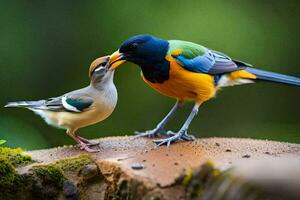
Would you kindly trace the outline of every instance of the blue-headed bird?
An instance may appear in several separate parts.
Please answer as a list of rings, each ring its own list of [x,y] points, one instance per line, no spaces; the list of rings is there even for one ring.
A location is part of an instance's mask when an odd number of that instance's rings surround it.
[[[159,134],[169,133],[172,135],[166,139],[156,140],[153,141],[159,145],[169,145],[179,139],[190,140],[194,139],[193,135],[188,135],[187,131],[191,122],[197,113],[200,106],[205,102],[214,97],[220,88],[230,86],[250,83],[254,83],[260,81],[268,81],[300,87],[300,79],[295,77],[267,71],[255,68],[249,64],[233,59],[222,53],[191,42],[178,40],[165,40],[149,35],[137,35],[125,41],[116,52],[112,54],[109,61],[110,69],[114,70],[127,60],[140,66],[142,79],[151,87],[162,94],[173,98],[177,100],[176,104],[161,122],[153,129],[140,134],[140,136],[146,136],[153,137]],[[179,131],[175,133],[165,131],[164,127],[176,111],[181,107],[183,102],[189,100],[194,100],[195,104],[189,116]]]
[[[50,98],[46,100],[10,102],[4,107],[21,107],[29,109],[39,115],[50,125],[60,128],[67,129],[66,133],[80,145],[80,149],[90,152],[96,152],[99,150],[90,148],[90,146],[98,145],[97,143],[93,143],[86,139],[76,134],[77,129],[102,121],[111,115],[117,103],[117,91],[113,81],[114,71],[108,69],[108,62],[109,56],[98,58],[92,62],[89,69],[90,85],[84,88],[70,92],[58,97]]]

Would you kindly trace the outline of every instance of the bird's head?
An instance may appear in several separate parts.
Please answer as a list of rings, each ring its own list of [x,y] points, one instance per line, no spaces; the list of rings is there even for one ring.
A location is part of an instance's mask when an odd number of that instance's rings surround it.
[[[113,76],[114,72],[115,71],[109,70],[108,71],[108,66],[109,56],[106,56],[95,59],[91,64],[89,70],[89,75],[92,84],[98,83],[102,83],[108,80],[111,80]]]
[[[127,40],[120,46],[119,50],[113,53],[110,57],[109,64],[111,70],[115,69],[126,61],[132,62],[138,65],[145,65],[157,62],[160,62],[161,59],[164,59],[168,49],[168,42],[164,40],[154,37],[150,35],[138,35],[133,37],[132,37]]]

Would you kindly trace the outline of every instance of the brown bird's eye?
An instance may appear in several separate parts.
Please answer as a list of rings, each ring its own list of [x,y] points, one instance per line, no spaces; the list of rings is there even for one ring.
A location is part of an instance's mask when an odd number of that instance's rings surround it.
[[[98,64],[97,68],[101,66],[106,66],[107,62],[103,62],[99,64]]]
[[[93,72],[96,72],[101,70],[105,70],[106,68],[106,66],[107,62],[103,62],[99,64],[98,64],[96,68],[95,68]]]

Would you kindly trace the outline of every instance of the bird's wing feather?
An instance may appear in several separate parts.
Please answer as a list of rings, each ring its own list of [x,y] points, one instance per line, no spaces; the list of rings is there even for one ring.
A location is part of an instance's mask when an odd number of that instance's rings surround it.
[[[50,98],[44,101],[44,104],[36,108],[43,110],[58,111],[66,111],[65,107],[62,104],[62,97],[53,97],[55,98]]]
[[[72,94],[68,94],[60,97],[51,98],[47,100],[44,101],[42,105],[37,106],[33,107],[36,109],[45,110],[55,111],[74,112],[82,112],[86,109],[90,107],[93,103],[93,99],[91,97],[87,96]]]
[[[89,108],[93,103],[93,98],[92,98],[88,96],[80,96],[72,95],[62,96],[62,103],[65,108],[70,111],[76,112],[80,112],[84,111],[84,110]]]
[[[243,69],[243,67],[237,65],[231,58],[224,54],[213,50],[208,49],[200,45],[193,43],[189,42],[172,40],[173,41],[169,41],[169,49],[168,54],[175,58],[178,63],[184,68],[188,70],[193,72],[204,73],[215,75],[223,74]]]

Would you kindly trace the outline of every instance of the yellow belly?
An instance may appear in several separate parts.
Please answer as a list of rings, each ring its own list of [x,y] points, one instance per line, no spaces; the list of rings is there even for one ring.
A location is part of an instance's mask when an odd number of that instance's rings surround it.
[[[167,58],[170,62],[170,70],[169,79],[161,83],[152,83],[144,78],[142,75],[143,80],[154,89],[159,92],[165,95],[182,101],[187,100],[194,100],[199,103],[203,103],[213,97],[214,97],[216,90],[214,84],[214,79],[211,75],[191,72],[186,70],[178,64],[175,60],[171,58]]]

